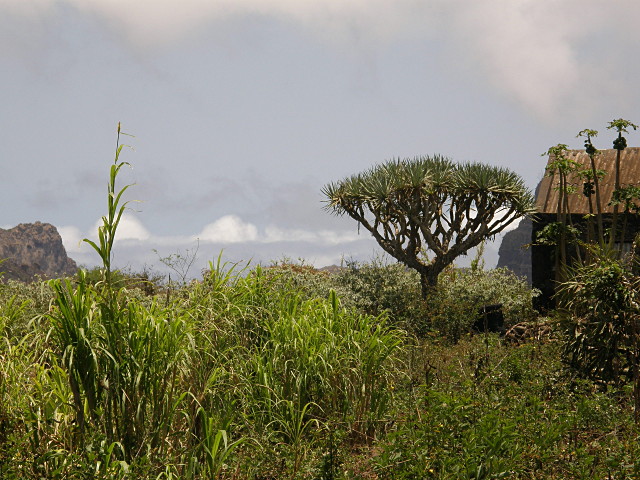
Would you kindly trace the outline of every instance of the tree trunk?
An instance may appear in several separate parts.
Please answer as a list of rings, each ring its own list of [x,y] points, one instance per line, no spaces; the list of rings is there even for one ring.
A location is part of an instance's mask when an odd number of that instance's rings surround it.
[[[619,208],[618,204],[614,204],[613,208],[612,223],[610,235],[609,240],[609,245],[612,249],[615,246],[615,242],[617,234],[617,224],[618,220]],[[614,193],[620,189],[620,164],[621,150],[618,149],[616,154],[615,171],[615,176]],[[620,252],[619,252],[618,258],[620,258]],[[619,133],[619,138],[621,135]]]
[[[591,168],[592,172],[595,192],[596,200],[596,204],[598,235],[598,242],[600,246],[604,246],[604,230],[602,216],[602,210],[600,194],[600,189],[599,180],[597,174],[597,169],[595,163],[594,155],[590,155]]]
[[[425,300],[428,298],[429,292],[433,290],[437,285],[438,276],[439,272],[434,272],[433,269],[428,269],[425,271],[421,271],[420,273],[421,289],[422,299]]]

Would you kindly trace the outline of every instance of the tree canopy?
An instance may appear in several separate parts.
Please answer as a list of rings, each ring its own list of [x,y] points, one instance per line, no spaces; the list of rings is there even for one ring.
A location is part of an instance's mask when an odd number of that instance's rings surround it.
[[[437,155],[403,159],[394,159],[337,182],[330,183],[322,189],[327,199],[326,209],[338,215],[348,215],[369,231],[381,247],[394,258],[420,273],[423,297],[427,294],[428,288],[436,285],[439,273],[460,255],[503,230],[515,220],[534,212],[534,198],[520,177],[509,169],[477,163],[456,163],[445,157]]]

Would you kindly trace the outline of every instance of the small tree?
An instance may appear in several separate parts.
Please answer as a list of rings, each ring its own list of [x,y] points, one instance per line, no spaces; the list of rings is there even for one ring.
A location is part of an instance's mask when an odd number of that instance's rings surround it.
[[[609,122],[608,129],[615,129],[618,134],[617,138],[613,141],[613,147],[616,151],[617,149],[615,167],[615,192],[621,189],[620,179],[621,161],[621,153],[627,146],[626,138],[621,133],[628,133],[629,128],[636,130],[638,126],[627,120],[621,118]],[[615,244],[617,229],[617,224],[619,209],[619,203],[613,203],[613,212],[611,232],[609,240],[609,246],[613,247]],[[621,238],[620,243],[621,247],[624,242],[624,238]]]
[[[640,278],[634,275],[622,261],[612,256],[607,256],[606,252],[595,259],[593,264],[578,266],[573,272],[573,277],[561,285],[561,294],[566,300],[563,311],[567,315],[565,320],[566,336],[564,347],[564,355],[569,364],[587,376],[597,380],[619,384],[629,381],[633,382],[634,414],[636,423],[640,423],[640,338],[638,334],[640,329]]]
[[[593,213],[593,203],[590,197],[595,194],[596,215],[598,232],[597,240],[599,245],[604,245],[604,231],[602,215],[602,202],[600,194],[600,180],[606,172],[596,168],[595,157],[601,153],[592,143],[592,138],[598,136],[598,131],[591,129],[584,129],[578,133],[577,137],[585,137],[585,150],[590,159],[590,175],[585,170],[583,177],[584,180],[583,193],[588,199],[591,216]]]
[[[553,239],[556,246],[556,280],[561,280],[564,275],[563,269],[567,262],[568,253],[567,251],[569,243],[575,243],[569,241],[572,233],[576,231],[573,225],[569,203],[569,195],[576,192],[576,187],[570,181],[570,176],[576,172],[580,164],[568,157],[568,146],[564,144],[559,144],[550,148],[542,155],[548,155],[551,160],[546,168],[548,176],[557,176],[558,180],[557,184],[558,198],[556,218],[556,224],[551,224],[546,227],[539,233],[539,237],[546,235],[552,232],[557,234],[557,238]],[[576,252],[578,259],[580,259],[580,250],[576,243]]]
[[[389,161],[338,182],[326,185],[322,191],[327,198],[327,209],[338,215],[347,214],[368,230],[386,252],[407,266],[419,272],[421,279],[422,295],[425,299],[429,288],[437,284],[438,275],[460,255],[500,232],[515,220],[534,212],[533,196],[519,176],[507,169],[476,163],[457,164],[441,155]],[[427,258],[427,250],[433,254],[432,258]]]

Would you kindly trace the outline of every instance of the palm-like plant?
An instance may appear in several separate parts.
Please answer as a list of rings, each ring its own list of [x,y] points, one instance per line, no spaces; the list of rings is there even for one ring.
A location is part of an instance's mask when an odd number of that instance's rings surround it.
[[[364,172],[325,186],[322,193],[327,197],[327,209],[338,215],[347,214],[368,230],[384,250],[399,261],[418,271],[421,277],[422,294],[425,299],[430,288],[436,285],[439,273],[460,255],[503,230],[516,219],[532,214],[535,208],[533,196],[519,176],[507,169],[476,163],[458,164],[447,158],[437,155],[404,159],[395,159],[376,166]],[[428,250],[434,255],[430,260],[426,255]]]
[[[629,128],[636,130],[638,126],[627,120],[620,118],[609,122],[608,129],[615,129],[618,134],[617,138],[613,141],[613,149],[617,150],[615,166],[615,192],[621,189],[620,179],[621,161],[621,153],[627,146],[626,138],[621,134],[628,133]],[[608,246],[613,247],[615,243],[617,230],[617,224],[619,209],[619,204],[614,202],[613,207],[612,227]],[[624,242],[624,238],[620,238],[621,246]]]

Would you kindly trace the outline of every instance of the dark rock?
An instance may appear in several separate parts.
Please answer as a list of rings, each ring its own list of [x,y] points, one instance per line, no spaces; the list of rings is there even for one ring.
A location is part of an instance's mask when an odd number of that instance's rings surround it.
[[[517,276],[526,278],[531,286],[532,271],[531,260],[531,252],[527,245],[531,244],[532,226],[532,221],[528,218],[523,218],[517,228],[506,233],[499,248],[499,258],[497,267],[506,267],[513,271]]]
[[[10,279],[24,281],[32,281],[36,275],[45,278],[56,278],[73,275],[77,272],[77,264],[67,256],[61,237],[54,225],[38,222],[29,224],[21,224],[11,229],[0,229],[0,259],[6,259],[0,266],[0,271],[4,273],[3,279]]]

